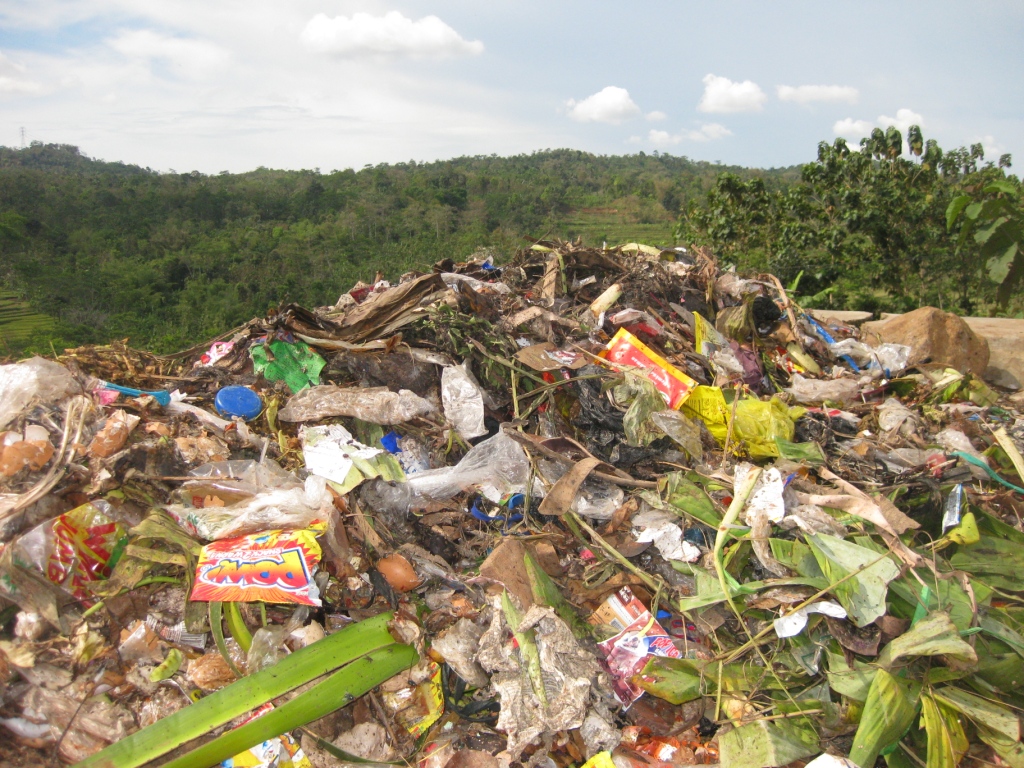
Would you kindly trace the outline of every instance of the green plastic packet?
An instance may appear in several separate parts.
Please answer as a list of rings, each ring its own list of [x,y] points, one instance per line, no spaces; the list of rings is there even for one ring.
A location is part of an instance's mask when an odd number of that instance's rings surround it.
[[[289,343],[278,339],[267,344],[255,344],[250,350],[255,372],[262,375],[269,381],[284,380],[293,394],[311,386],[320,384],[319,375],[327,362],[303,342]]]

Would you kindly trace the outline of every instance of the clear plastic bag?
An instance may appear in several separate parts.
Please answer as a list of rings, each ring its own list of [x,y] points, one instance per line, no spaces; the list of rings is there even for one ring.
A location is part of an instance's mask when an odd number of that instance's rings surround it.
[[[826,401],[845,404],[855,402],[859,399],[863,386],[860,379],[849,377],[827,380],[810,379],[794,373],[791,386],[783,390],[793,395],[797,402],[809,405],[819,405]]]
[[[524,492],[529,478],[530,463],[521,446],[503,433],[494,436],[479,443],[470,450],[457,465],[418,472],[403,483],[390,484],[380,480],[365,483],[362,488],[362,499],[379,512],[406,513],[419,498],[425,501],[450,499],[461,492],[476,489],[495,504],[504,494]]]
[[[69,371],[59,364],[37,357],[10,365],[0,365],[0,431],[34,405],[51,405],[67,396],[81,392],[81,386]]]
[[[216,540],[276,529],[303,529],[316,519],[326,520],[331,512],[333,501],[324,479],[311,475],[304,483],[272,462],[230,461],[208,464],[193,470],[196,480],[186,481],[176,493],[176,502],[164,508],[188,533],[207,540]]]
[[[484,421],[484,393],[470,370],[468,361],[458,366],[446,366],[443,370],[441,380],[441,393],[445,417],[463,439],[468,440],[484,435],[487,431]]]

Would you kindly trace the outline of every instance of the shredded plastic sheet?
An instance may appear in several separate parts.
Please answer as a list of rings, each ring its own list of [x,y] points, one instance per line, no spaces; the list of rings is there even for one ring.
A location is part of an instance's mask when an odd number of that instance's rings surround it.
[[[197,564],[195,580],[191,595],[192,601],[292,603],[319,607],[321,603],[313,574],[322,553],[316,538],[318,531],[306,530],[275,530],[212,543],[203,547]]]

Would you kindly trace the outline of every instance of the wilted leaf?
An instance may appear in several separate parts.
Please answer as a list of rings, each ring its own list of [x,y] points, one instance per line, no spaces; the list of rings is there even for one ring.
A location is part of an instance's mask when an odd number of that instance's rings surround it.
[[[968,748],[968,742],[956,711],[939,702],[932,695],[925,695],[922,699],[922,724],[927,733],[927,768],[955,768]]]
[[[916,703],[921,685],[913,681],[897,679],[882,668],[876,674],[871,684],[849,758],[863,768],[872,768],[881,750],[897,742],[913,723],[916,710]]]
[[[887,557],[881,557],[874,551],[826,534],[813,534],[806,537],[821,570],[830,584],[836,584],[846,577],[862,568],[863,570],[839,584],[832,591],[846,610],[851,621],[858,627],[866,626],[885,613],[886,609],[885,601],[888,583],[899,575],[899,568]]]
[[[890,669],[898,659],[907,657],[942,656],[969,664],[977,663],[978,659],[974,649],[960,637],[959,631],[945,612],[935,612],[911,627],[907,632],[891,641],[879,654],[877,662],[883,668]]]
[[[1021,736],[1020,720],[1012,710],[971,693],[952,687],[944,687],[934,691],[935,698],[965,715],[978,724],[986,727],[1013,741],[1019,741]]]
[[[719,741],[721,768],[767,768],[786,765],[794,761],[820,753],[819,739],[813,726],[807,718],[795,718],[786,720],[768,721],[758,721],[741,726],[721,736]]]

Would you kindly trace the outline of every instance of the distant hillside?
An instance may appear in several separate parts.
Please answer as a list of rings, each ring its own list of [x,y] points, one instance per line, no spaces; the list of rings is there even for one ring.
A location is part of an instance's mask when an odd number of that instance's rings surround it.
[[[442,162],[387,164],[329,173],[261,169],[241,174],[162,174],[128,165],[91,159],[74,146],[33,144],[25,149],[0,148],[0,283],[56,322],[55,332],[39,321],[27,341],[21,332],[12,346],[48,348],[52,336],[58,344],[131,337],[132,343],[165,350],[181,348],[218,333],[284,300],[316,305],[334,302],[341,291],[379,270],[393,278],[410,269],[424,269],[441,258],[461,258],[484,246],[506,257],[531,237],[577,237],[594,244],[633,240],[670,245],[679,212],[703,199],[722,171],[744,179],[760,179],[767,189],[781,189],[800,177],[798,167],[761,171],[694,161],[666,154],[599,156],[572,150],[552,150],[511,157],[464,157]]]

